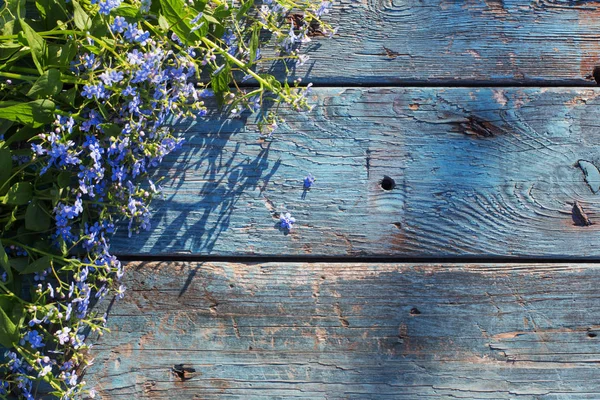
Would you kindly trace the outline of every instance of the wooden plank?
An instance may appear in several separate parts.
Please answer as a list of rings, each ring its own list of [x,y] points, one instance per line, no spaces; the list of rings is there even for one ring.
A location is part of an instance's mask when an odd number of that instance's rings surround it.
[[[125,284],[131,288],[124,300],[114,303],[109,314],[110,333],[96,343],[93,352],[96,361],[84,378],[107,399],[149,398],[208,399],[236,398],[256,399],[291,398],[385,398],[546,399],[588,399],[600,397],[599,354],[600,308],[599,296],[600,272],[598,265],[544,264],[481,265],[274,263],[261,264],[152,262],[128,264]],[[170,369],[182,363],[196,372],[186,373],[183,380]]]
[[[343,256],[505,256],[599,258],[600,233],[600,172],[600,89],[529,88],[369,88],[326,88],[313,91],[314,111],[306,114],[284,114],[287,121],[270,142],[260,139],[253,124],[254,119],[200,122],[184,133],[188,143],[180,153],[167,159],[159,175],[166,177],[165,200],[157,201],[153,230],[128,239],[124,228],[113,242],[113,251],[122,254],[298,255]],[[290,211],[298,220],[291,233],[279,230],[278,212]],[[318,179],[311,191],[304,191],[302,180],[309,171]],[[386,175],[396,182],[392,190],[382,190],[382,181]],[[591,224],[583,223],[581,212]]]
[[[600,3],[592,1],[548,0],[478,0],[460,1],[440,0],[418,1],[369,1],[341,0],[335,2],[329,19],[339,27],[339,36],[333,41],[316,38],[312,41],[311,61],[297,70],[297,75],[319,84],[368,85],[425,83],[442,85],[471,83],[518,84],[594,84],[593,69],[600,64]]]

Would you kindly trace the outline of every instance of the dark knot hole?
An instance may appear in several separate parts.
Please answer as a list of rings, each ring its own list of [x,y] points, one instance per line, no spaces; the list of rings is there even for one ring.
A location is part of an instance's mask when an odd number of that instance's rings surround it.
[[[395,180],[388,176],[383,176],[385,177],[381,180],[380,185],[382,189],[387,191],[392,190],[395,186]]]

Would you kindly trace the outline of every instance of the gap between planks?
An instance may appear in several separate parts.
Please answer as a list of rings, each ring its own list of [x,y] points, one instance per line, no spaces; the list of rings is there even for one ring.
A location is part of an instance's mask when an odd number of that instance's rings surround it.
[[[355,256],[298,256],[294,255],[286,256],[244,256],[180,254],[149,255],[139,254],[114,254],[121,262],[196,262],[200,263],[221,262],[246,263],[279,263],[283,262],[296,263],[319,263],[342,264],[352,262],[359,262],[363,264],[400,263],[451,264],[474,263],[485,265],[500,264],[523,264],[528,265],[544,263],[549,264],[582,263],[596,265],[600,264],[600,259],[591,257],[584,258],[528,257],[489,257],[480,255],[465,257],[418,257],[384,256],[359,257]]]

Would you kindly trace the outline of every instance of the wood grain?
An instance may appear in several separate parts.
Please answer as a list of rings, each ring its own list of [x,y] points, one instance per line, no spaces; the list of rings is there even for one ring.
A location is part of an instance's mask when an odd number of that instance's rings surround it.
[[[435,257],[478,256],[599,258],[600,208],[598,193],[600,157],[600,89],[530,88],[324,88],[313,91],[314,111],[306,114],[283,113],[287,121],[271,141],[260,139],[255,130],[253,115],[241,120],[207,120],[185,128],[187,143],[181,152],[167,159],[159,175],[165,177],[165,199],[156,202],[152,230],[129,238],[123,228],[113,242],[113,251],[125,255],[202,254],[206,255],[393,256]],[[283,232],[278,225],[278,213],[289,211],[298,219],[292,232]],[[310,172],[318,179],[311,190],[304,192],[302,180]],[[381,189],[385,175],[395,180],[392,190]]]
[[[482,84],[523,84],[538,85],[555,84],[594,85],[593,69],[600,64],[600,3],[592,1],[550,0],[476,0],[462,1],[440,0],[341,0],[335,2],[329,20],[340,28],[336,40],[314,38],[310,52],[311,60],[296,71],[298,76],[321,85],[356,85],[413,84],[417,83],[441,85]],[[265,63],[273,70],[278,71],[278,66]]]
[[[128,264],[125,284],[131,288],[124,300],[114,303],[108,316],[111,333],[98,341],[93,352],[97,360],[84,379],[98,389],[103,399],[145,399],[302,398],[365,399],[369,398],[568,399],[600,398],[600,379],[598,375],[600,302],[597,289],[600,279],[598,265],[547,264],[377,264],[273,263],[261,264],[152,262]],[[183,379],[171,371],[173,365],[182,364],[196,372],[186,373]]]

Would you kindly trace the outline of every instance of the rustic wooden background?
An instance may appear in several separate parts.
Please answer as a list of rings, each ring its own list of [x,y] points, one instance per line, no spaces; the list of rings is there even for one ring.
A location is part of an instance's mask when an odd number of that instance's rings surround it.
[[[108,303],[110,335],[95,340],[95,362],[84,378],[105,399],[275,399],[279,398],[378,399],[456,398],[475,399],[600,399],[600,291],[600,170],[600,89],[594,88],[600,79],[600,2],[565,0],[342,0],[335,3],[330,19],[341,28],[335,40],[314,39],[310,62],[295,73],[316,85],[312,96],[316,109],[308,114],[284,113],[287,122],[270,142],[258,138],[252,115],[240,120],[213,120],[185,127],[186,147],[165,162],[165,199],[157,202],[153,230],[128,239],[124,231],[114,240],[113,250],[128,261],[125,283],[130,289],[124,300]],[[277,228],[278,212],[290,211],[299,221],[288,235]],[[310,191],[303,191],[302,178],[310,171],[318,180]]]

